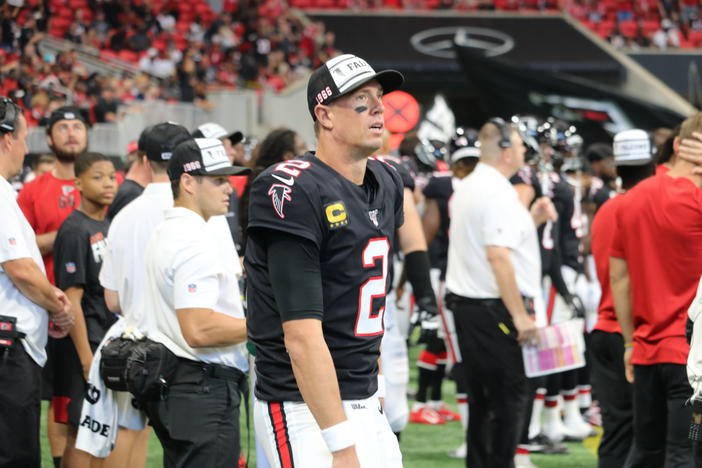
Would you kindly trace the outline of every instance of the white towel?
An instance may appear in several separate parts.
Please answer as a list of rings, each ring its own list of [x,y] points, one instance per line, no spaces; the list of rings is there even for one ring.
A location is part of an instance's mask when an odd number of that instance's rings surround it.
[[[121,336],[127,327],[124,319],[120,318],[107,332],[95,353],[88,376],[88,388],[82,407],[76,443],[76,448],[99,458],[106,458],[114,447],[119,427],[137,430],[144,429],[146,422],[146,416],[132,404],[133,396],[126,392],[117,392],[107,388],[100,376],[99,369],[102,349],[107,341]]]

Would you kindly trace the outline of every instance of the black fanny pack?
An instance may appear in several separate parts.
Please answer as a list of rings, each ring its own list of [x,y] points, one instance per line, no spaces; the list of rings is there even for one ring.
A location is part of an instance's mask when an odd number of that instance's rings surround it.
[[[165,395],[178,367],[179,359],[166,346],[148,339],[144,339],[137,342],[136,346],[132,349],[127,358],[125,374],[127,389],[138,401],[152,401],[160,399]]]
[[[141,342],[126,338],[119,337],[110,341],[102,347],[100,365],[100,376],[104,382],[107,388],[117,391],[128,391],[126,376],[127,361],[134,348]]]
[[[17,318],[15,317],[0,315],[0,350],[12,348],[17,344],[18,340],[23,338],[26,336],[24,332],[19,332],[16,327]]]

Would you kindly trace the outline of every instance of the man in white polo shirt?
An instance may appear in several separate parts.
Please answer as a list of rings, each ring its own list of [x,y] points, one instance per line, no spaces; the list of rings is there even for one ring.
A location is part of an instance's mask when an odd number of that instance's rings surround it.
[[[150,169],[151,180],[141,195],[123,209],[112,221],[108,235],[108,250],[100,274],[101,285],[105,288],[106,302],[111,310],[124,316],[129,324],[140,330],[144,330],[149,316],[141,305],[145,286],[145,269],[144,258],[147,244],[156,227],[163,221],[165,210],[172,207],[173,199],[167,172],[167,166],[173,151],[178,144],[191,138],[187,129],[181,125],[171,122],[164,122],[146,128],[142,132],[138,141],[139,157],[145,158]]]
[[[167,172],[168,164],[176,145],[192,138],[186,128],[173,122],[164,122],[146,128],[142,132],[138,141],[139,155],[148,166],[151,180],[142,194],[123,209],[112,221],[108,235],[108,247],[100,274],[100,281],[105,290],[105,298],[110,310],[123,316],[127,326],[131,326],[144,333],[153,328],[153,315],[143,304],[146,286],[146,275],[145,258],[148,241],[158,225],[165,219],[165,211],[173,207],[173,196]],[[145,458],[149,431],[138,432],[124,431],[124,427],[136,429],[138,425],[126,418],[132,399],[130,394],[123,392],[118,395],[121,428],[114,450],[110,456],[116,463],[130,466]],[[214,216],[207,223],[208,230],[218,239],[215,243],[220,250],[222,258],[227,258],[236,274],[240,274],[240,264],[225,216]]]
[[[27,150],[27,124],[20,108],[7,98],[0,98],[0,413],[0,466],[40,467],[39,429],[41,369],[47,359],[45,349],[50,317],[53,322],[51,334],[56,338],[65,337],[73,322],[73,316],[69,313],[70,304],[64,293],[50,284],[46,276],[43,261],[36,242],[35,234],[16,202],[16,194],[7,180],[20,173]]]
[[[231,188],[227,176],[247,173],[249,169],[230,165],[222,143],[214,139],[193,139],[176,146],[168,166],[168,174],[173,188],[174,208],[167,210],[165,221],[157,227],[146,249],[146,287],[144,305],[153,315],[153,324],[146,330],[152,340],[162,344],[179,359],[165,398],[146,402],[146,411],[163,446],[166,466],[187,466],[230,467],[238,461],[240,449],[239,430],[239,393],[245,391],[245,375],[248,365],[245,347],[246,327],[233,259],[222,257],[217,238],[211,235],[206,222],[212,217],[226,213]]]
[[[539,295],[541,268],[536,226],[556,214],[548,198],[535,201],[530,214],[523,206],[509,180],[524,163],[525,146],[517,131],[500,119],[492,119],[480,129],[480,160],[472,174],[458,183],[450,204],[451,220],[446,283],[447,290],[446,305],[454,314],[467,385],[470,414],[468,432],[466,466],[495,467],[511,467],[528,407],[527,382],[524,372],[520,344],[534,340],[536,328],[527,308],[533,308],[533,298]]]

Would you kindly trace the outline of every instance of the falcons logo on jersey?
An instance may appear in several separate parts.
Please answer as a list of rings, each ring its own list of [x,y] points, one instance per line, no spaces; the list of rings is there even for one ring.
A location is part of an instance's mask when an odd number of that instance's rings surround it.
[[[282,219],[286,218],[283,211],[285,201],[292,201],[290,194],[292,189],[289,186],[280,184],[272,184],[268,191],[268,195],[271,196],[272,204],[278,216]]]

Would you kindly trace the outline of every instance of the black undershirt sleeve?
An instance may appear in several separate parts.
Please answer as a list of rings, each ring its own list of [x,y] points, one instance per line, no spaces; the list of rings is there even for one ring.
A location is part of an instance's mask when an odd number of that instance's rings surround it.
[[[418,304],[424,304],[428,303],[436,307],[436,297],[431,283],[430,274],[430,261],[427,251],[422,250],[420,251],[413,251],[405,256],[405,270],[409,281],[412,287],[413,293]]]
[[[269,277],[280,316],[283,321],[311,318],[322,320],[323,316],[323,296],[319,250],[315,243],[302,237],[274,230],[266,230],[266,245]]]
[[[557,292],[566,302],[570,301],[571,294],[563,277],[561,269],[562,263],[562,257],[560,249],[554,249],[553,251],[548,273],[551,279],[553,285]]]

